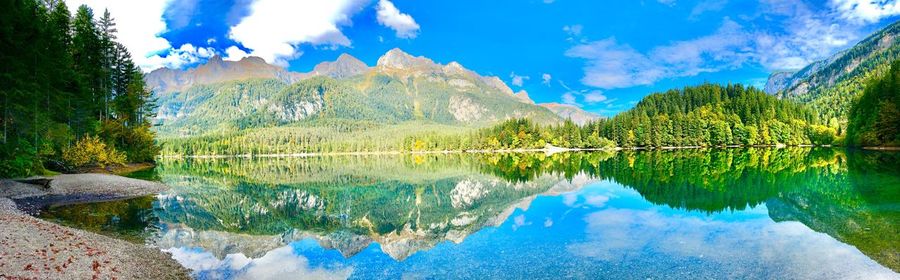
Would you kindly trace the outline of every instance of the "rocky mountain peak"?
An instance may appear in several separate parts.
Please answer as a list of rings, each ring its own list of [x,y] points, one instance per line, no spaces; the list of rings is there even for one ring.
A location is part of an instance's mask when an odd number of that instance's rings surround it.
[[[263,58],[256,56],[248,56],[243,58],[238,62],[260,64],[264,64],[268,65],[268,64]]]
[[[334,62],[322,62],[315,66],[312,73],[314,75],[320,75],[327,76],[338,79],[359,75],[365,73],[369,68],[365,63],[354,57],[345,53],[339,56]]]
[[[384,68],[400,69],[429,68],[435,66],[434,62],[427,58],[421,56],[415,57],[405,52],[398,48],[393,48],[377,60],[377,66]]]
[[[504,82],[498,77],[494,76],[490,76],[488,77],[483,77],[482,80],[484,83],[508,95],[513,95],[514,93],[512,89]]]
[[[514,98],[515,97],[520,101],[527,104],[535,104],[535,103],[530,97],[528,94],[528,92],[524,90],[520,90],[520,91],[514,94]]]
[[[160,68],[149,73],[145,77],[148,86],[159,94],[183,90],[196,85],[212,84],[227,81],[251,79],[251,78],[278,79],[288,83],[301,79],[302,74],[290,72],[280,67],[266,63],[264,59],[253,56],[245,57],[238,61],[225,61],[220,55],[215,55],[205,63],[194,68],[184,69],[178,69]]]

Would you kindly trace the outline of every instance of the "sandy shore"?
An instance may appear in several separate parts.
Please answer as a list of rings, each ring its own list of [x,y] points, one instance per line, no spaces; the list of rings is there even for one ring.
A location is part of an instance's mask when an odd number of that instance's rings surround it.
[[[188,279],[189,272],[180,265],[168,254],[157,249],[55,224],[35,218],[19,209],[40,205],[117,199],[157,193],[167,189],[166,185],[112,175],[98,174],[75,174],[54,176],[49,188],[0,179],[0,278],[51,279]]]

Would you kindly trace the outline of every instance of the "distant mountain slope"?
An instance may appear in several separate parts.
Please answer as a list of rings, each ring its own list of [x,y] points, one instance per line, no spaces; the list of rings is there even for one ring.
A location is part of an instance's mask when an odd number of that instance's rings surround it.
[[[897,44],[900,33],[900,22],[896,22],[871,35],[851,48],[836,54],[827,59],[813,63],[796,72],[779,72],[770,76],[766,88],[767,92],[783,98],[789,98],[810,103],[823,120],[835,119],[844,120],[854,97],[862,91],[865,81],[886,71],[890,62],[900,58],[900,44]]]
[[[601,119],[602,117],[598,115],[585,111],[579,107],[572,105],[556,103],[544,103],[539,105],[548,109],[564,119],[570,119],[577,124],[582,125],[595,120]]]
[[[349,55],[341,55],[336,61],[319,63],[310,73],[289,72],[276,66],[265,64],[260,58],[249,58],[236,62],[230,62],[215,58],[208,63],[186,71],[158,70],[148,74],[147,81],[156,90],[160,108],[158,113],[159,131],[163,137],[200,135],[212,131],[228,131],[288,125],[301,125],[305,122],[332,119],[393,124],[411,121],[460,126],[483,126],[507,119],[526,117],[541,123],[555,123],[562,120],[553,111],[535,104],[524,91],[515,93],[498,78],[481,76],[455,62],[444,65],[438,64],[425,57],[414,57],[398,49],[392,49],[380,58],[376,66],[370,67]],[[584,119],[585,113],[567,110],[566,117],[574,114],[575,118]]]
[[[155,91],[160,96],[171,92],[186,90],[193,86],[206,85],[237,80],[258,79],[275,79],[287,83],[291,83],[300,80],[310,75],[302,73],[290,72],[280,67],[269,64],[259,57],[247,57],[237,61],[225,61],[219,56],[213,56],[207,63],[191,69],[181,70],[162,68],[155,70],[145,75],[145,80],[149,88]]]
[[[313,70],[310,74],[314,76],[326,76],[337,79],[345,78],[363,74],[369,70],[369,67],[363,62],[358,59],[347,54],[341,54],[335,62],[323,62],[315,66]]]

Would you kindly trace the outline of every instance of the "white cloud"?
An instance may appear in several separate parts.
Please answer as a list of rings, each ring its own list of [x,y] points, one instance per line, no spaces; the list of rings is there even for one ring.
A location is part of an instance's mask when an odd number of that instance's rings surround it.
[[[391,2],[387,0],[379,0],[377,7],[377,22],[394,30],[395,30],[397,38],[413,38],[417,37],[420,27],[409,14],[401,13],[397,7]]]
[[[669,42],[643,51],[636,50],[611,38],[590,42],[582,41],[565,52],[566,56],[585,59],[583,85],[606,89],[621,88],[652,84],[663,79],[693,76],[703,73],[734,69],[750,64],[761,66],[769,70],[797,70],[817,61],[825,59],[840,50],[847,48],[869,32],[871,24],[892,16],[900,15],[900,3],[895,1],[855,0],[830,0],[826,6],[813,6],[799,0],[759,0],[758,10],[751,16],[743,16],[737,21],[725,17],[721,27],[709,35]],[[695,17],[705,12],[719,10],[727,4],[727,0],[707,0],[694,7],[690,17]],[[568,26],[563,29],[570,34],[580,33]]]
[[[294,252],[292,246],[285,246],[268,252],[262,258],[255,259],[236,275],[235,279],[286,279],[297,278],[300,276],[305,279],[348,279],[352,273],[353,268],[337,268],[333,269],[321,267],[314,267],[310,264],[308,259],[301,255]]]
[[[170,49],[165,57],[163,57],[156,55],[146,58],[147,64],[159,67],[166,67],[174,69],[180,68],[184,66],[201,62],[207,58],[214,56],[216,52],[213,48],[209,47],[205,48],[198,48],[190,44],[185,44],[177,49]]]
[[[604,89],[622,88],[651,84],[662,79],[693,76],[703,73],[738,68],[751,63],[760,65],[770,70],[797,70],[815,61],[823,59],[857,41],[862,27],[841,21],[833,17],[830,13],[814,12],[801,1],[762,0],[760,14],[767,15],[766,20],[777,20],[770,25],[778,27],[763,30],[747,28],[733,20],[726,18],[720,28],[711,34],[687,40],[675,41],[640,52],[625,44],[620,44],[613,38],[579,44],[569,49],[565,54],[570,57],[585,59],[583,84]]]
[[[167,61],[156,54],[174,51],[169,41],[158,36],[168,30],[163,15],[171,0],[152,0],[132,1],[110,0],[70,0],[66,2],[71,12],[75,13],[80,5],[85,4],[94,10],[95,17],[99,18],[103,13],[104,9],[108,9],[118,25],[117,41],[123,44],[130,52],[136,65],[147,71],[163,66],[162,62]]]
[[[542,84],[548,85],[549,86],[552,79],[552,77],[550,74],[546,73],[543,73],[541,79],[542,77]]]
[[[575,46],[565,52],[566,56],[586,59],[585,74],[581,82],[590,86],[602,88],[619,88],[652,83],[664,76],[665,70],[642,54],[627,45],[620,45],[612,38]]]
[[[510,77],[512,80],[511,84],[518,87],[522,87],[524,83],[524,81],[530,79],[530,78],[531,77],[527,76],[516,75],[514,72],[510,74]]]
[[[836,273],[844,275],[858,275],[870,279],[890,279],[893,272],[874,262],[855,248],[825,234],[816,232],[799,222],[794,221],[774,222],[765,214],[766,210],[761,208],[762,216],[751,216],[747,211],[736,220],[732,214],[703,216],[687,215],[665,210],[662,206],[646,209],[622,209],[610,208],[585,215],[585,241],[568,244],[566,248],[571,254],[624,265],[654,263],[658,261],[692,260],[681,264],[679,269],[691,271],[709,264],[715,264],[729,275],[755,275],[760,270],[771,271],[770,278],[791,278],[800,275],[810,278],[827,278]],[[651,265],[641,272],[650,275],[671,272],[671,265]],[[722,278],[713,272],[710,278]],[[740,258],[739,264],[732,261]]]
[[[847,20],[857,22],[865,22],[872,23],[877,22],[883,18],[900,14],[900,4],[895,0],[832,0],[830,4],[836,11],[840,13],[841,17]]]
[[[199,3],[199,0],[180,0],[176,1],[171,1],[164,12],[164,16],[171,25],[169,28],[176,29],[186,27],[190,22],[194,15]]]
[[[589,104],[594,104],[607,101],[608,99],[603,93],[602,91],[598,90],[594,90],[584,94],[584,101]]]
[[[570,91],[571,92],[567,92],[562,95],[561,98],[562,103],[566,104],[579,106],[581,104],[578,104],[575,96],[574,93]]]
[[[586,40],[582,35],[583,29],[583,25],[579,24],[572,25],[565,25],[562,29],[567,35],[566,40],[570,42],[585,42]]]
[[[226,55],[223,60],[236,61],[237,61],[250,55],[251,54],[249,54],[243,50],[235,46],[230,47],[225,50]]]
[[[325,45],[333,47],[344,46],[350,46],[350,40],[339,30],[338,26],[350,24],[350,18],[354,12],[358,11],[359,0],[307,1],[277,0],[255,0],[249,7],[249,14],[242,18],[237,25],[231,27],[228,36],[251,51],[249,55],[258,56],[271,63],[286,66],[288,60],[295,58],[302,54],[297,48],[300,44]]]
[[[580,36],[583,30],[583,25],[577,24],[573,25],[567,25],[563,27],[563,31],[573,36]]]
[[[692,20],[696,20],[699,16],[707,12],[719,11],[723,9],[727,5],[728,1],[726,0],[705,0],[695,5],[690,14],[688,18]]]
[[[861,37],[863,32],[862,26],[837,17],[839,13],[832,11],[815,11],[803,2],[797,1],[761,0],[762,13],[779,16],[785,19],[779,23],[783,30],[763,31],[752,34],[757,45],[753,46],[757,56],[756,60],[764,66],[772,70],[793,70],[801,68],[813,62],[827,57],[839,50],[847,47]]]
[[[186,248],[174,248],[163,250],[172,254],[172,257],[182,265],[198,273],[203,273],[209,275],[230,275],[235,279],[293,279],[297,278],[308,279],[348,279],[353,271],[353,267],[337,267],[329,268],[312,266],[307,258],[295,252],[291,245],[287,245],[267,252],[264,256],[253,259],[247,257],[240,253],[227,255],[224,259],[219,260],[210,253]]]
[[[530,225],[533,223],[525,221],[525,216],[521,214],[513,218],[513,225],[511,226],[514,231],[518,229],[519,228]]]

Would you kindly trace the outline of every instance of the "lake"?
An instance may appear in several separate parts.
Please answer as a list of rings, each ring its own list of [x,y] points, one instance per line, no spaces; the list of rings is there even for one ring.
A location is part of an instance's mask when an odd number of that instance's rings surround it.
[[[837,279],[900,279],[900,153],[822,148],[751,148],[747,149],[704,149],[543,154],[474,154],[205,159],[163,160],[155,169],[130,176],[160,181],[173,188],[164,194],[119,201],[52,207],[39,214],[44,219],[162,248],[201,279],[273,278],[278,279],[429,279],[616,278],[639,279],[662,278]]]

